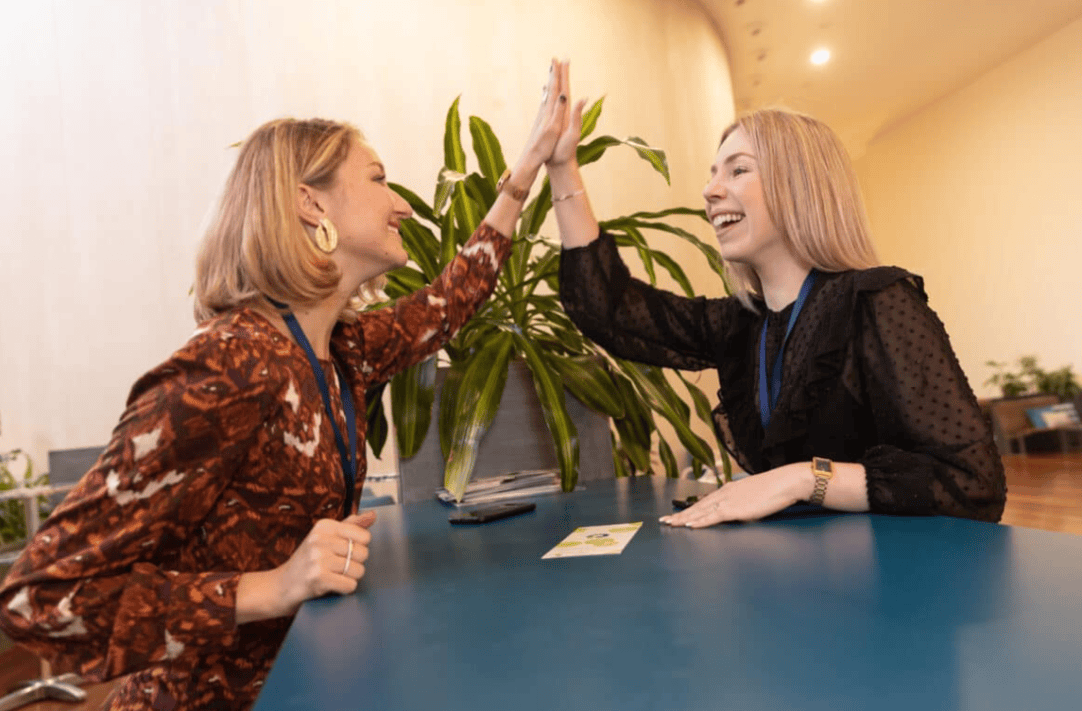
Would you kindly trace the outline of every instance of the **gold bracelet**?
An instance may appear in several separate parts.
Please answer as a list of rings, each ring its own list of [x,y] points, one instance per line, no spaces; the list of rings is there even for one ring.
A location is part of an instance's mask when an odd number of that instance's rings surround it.
[[[580,189],[565,195],[559,196],[553,196],[551,201],[555,204],[557,202],[567,200],[577,196],[585,194],[585,189]]]

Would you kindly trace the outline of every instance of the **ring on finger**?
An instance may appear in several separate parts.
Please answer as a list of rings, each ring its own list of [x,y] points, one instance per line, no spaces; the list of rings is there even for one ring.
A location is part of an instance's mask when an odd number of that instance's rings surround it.
[[[346,575],[348,571],[349,567],[352,562],[352,555],[353,543],[352,539],[347,539],[347,551],[345,563],[342,571],[342,575]]]

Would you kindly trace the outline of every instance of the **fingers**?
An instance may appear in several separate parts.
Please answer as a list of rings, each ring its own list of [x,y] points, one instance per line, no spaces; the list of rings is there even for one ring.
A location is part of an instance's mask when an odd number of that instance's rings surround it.
[[[371,527],[375,523],[377,516],[376,511],[370,509],[357,514],[352,515],[343,520],[343,523],[361,527],[367,529]]]
[[[720,491],[675,514],[661,517],[658,521],[674,527],[700,528],[713,525],[726,519],[724,510],[722,506],[724,502],[720,496]]]

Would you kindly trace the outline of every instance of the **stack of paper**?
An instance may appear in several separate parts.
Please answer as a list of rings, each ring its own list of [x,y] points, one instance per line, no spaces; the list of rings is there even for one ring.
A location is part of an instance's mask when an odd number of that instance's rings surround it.
[[[457,503],[452,494],[444,488],[437,489],[436,495],[439,500],[447,504],[459,506],[466,506],[511,499],[519,499],[544,494],[555,493],[561,491],[561,485],[559,471],[554,469],[514,472],[498,477],[475,480],[468,484],[462,500]]]

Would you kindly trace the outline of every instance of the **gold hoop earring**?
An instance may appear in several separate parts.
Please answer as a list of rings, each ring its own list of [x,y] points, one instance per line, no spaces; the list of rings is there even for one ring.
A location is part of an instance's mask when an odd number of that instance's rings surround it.
[[[322,218],[316,228],[314,235],[314,241],[317,247],[323,252],[327,254],[333,253],[337,247],[338,239],[338,235],[335,227],[331,221],[326,218]]]

